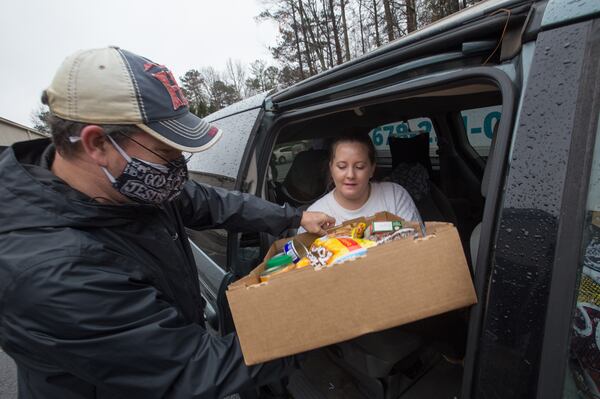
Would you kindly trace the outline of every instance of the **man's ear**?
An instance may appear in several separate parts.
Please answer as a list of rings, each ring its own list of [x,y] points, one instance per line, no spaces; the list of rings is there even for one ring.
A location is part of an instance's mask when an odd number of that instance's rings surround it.
[[[107,151],[107,147],[109,144],[102,127],[95,125],[87,125],[81,130],[80,134],[81,142],[84,152],[100,166],[106,167],[108,164]]]

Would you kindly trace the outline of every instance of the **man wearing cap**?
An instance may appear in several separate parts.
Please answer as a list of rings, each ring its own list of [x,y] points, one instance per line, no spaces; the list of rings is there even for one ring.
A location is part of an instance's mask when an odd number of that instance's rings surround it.
[[[215,398],[280,379],[294,364],[292,357],[250,367],[245,366],[236,336],[217,337],[209,335],[203,327],[203,301],[185,228],[200,229],[214,228],[279,234],[287,228],[301,226],[317,234],[334,222],[328,215],[279,206],[246,194],[230,192],[189,181],[183,152],[197,152],[209,148],[222,133],[188,111],[187,102],[168,68],[117,47],[78,52],[65,60],[43,98],[51,109],[52,144],[48,139],[17,143],[0,154],[0,344],[18,365],[19,395],[23,398]]]

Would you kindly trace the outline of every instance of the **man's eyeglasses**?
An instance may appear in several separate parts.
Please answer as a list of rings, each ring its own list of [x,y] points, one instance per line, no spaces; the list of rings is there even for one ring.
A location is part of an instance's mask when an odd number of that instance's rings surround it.
[[[122,132],[117,131],[116,133],[120,134],[124,136],[138,145],[143,148],[160,158],[169,164],[175,167],[182,166],[177,164],[180,162],[180,159],[182,160],[184,164],[187,164],[190,160],[193,154],[188,154],[190,155],[185,156],[182,154],[181,158],[175,159],[177,160],[169,160],[139,142],[126,134]]]
[[[114,132],[121,135],[132,141],[141,147],[163,160],[168,164],[174,167],[178,167],[182,166],[181,162],[186,165],[190,160],[193,154],[190,154],[186,156],[182,154],[181,158],[174,160],[168,160],[168,159],[142,144],[128,135],[119,131]],[[70,142],[73,143],[81,141],[81,137],[76,137],[72,136],[68,138]]]

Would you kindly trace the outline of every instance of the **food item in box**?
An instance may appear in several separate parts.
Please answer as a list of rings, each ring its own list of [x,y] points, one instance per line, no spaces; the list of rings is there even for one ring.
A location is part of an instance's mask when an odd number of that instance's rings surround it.
[[[292,258],[288,255],[282,253],[275,256],[270,259],[266,262],[265,269],[259,276],[260,282],[265,282],[275,275],[277,275],[286,272],[295,268],[295,264],[292,262]]]
[[[353,223],[340,226],[332,229],[328,231],[327,237],[333,238],[338,237],[349,237],[355,239],[362,239],[364,236],[364,232],[367,226],[363,221],[358,223]]]
[[[305,257],[308,251],[306,247],[300,242],[298,240],[292,239],[285,244],[283,249],[284,253],[290,256],[293,263],[297,263],[304,257]]]
[[[366,223],[361,222],[356,225],[351,231],[351,238],[358,239],[362,239],[364,238],[364,234],[367,226]]]
[[[373,221],[367,227],[365,231],[364,236],[366,238],[374,241],[378,241],[391,234],[403,228],[402,221]]]
[[[311,264],[316,267],[328,266],[336,263],[340,263],[366,255],[367,248],[375,246],[375,242],[369,240],[348,238],[344,237],[333,238],[326,236],[318,239],[312,244],[307,257]]]
[[[296,268],[301,268],[309,266],[311,266],[311,262],[309,258],[308,257],[308,252],[307,255],[300,259],[300,261],[296,264]]]
[[[417,231],[413,228],[402,228],[390,234],[385,235],[375,243],[378,245],[385,244],[385,243],[400,239],[411,237],[415,238],[419,237]]]
[[[267,261],[265,265],[265,270],[286,265],[293,263],[292,257],[284,253],[280,253],[267,260]]]

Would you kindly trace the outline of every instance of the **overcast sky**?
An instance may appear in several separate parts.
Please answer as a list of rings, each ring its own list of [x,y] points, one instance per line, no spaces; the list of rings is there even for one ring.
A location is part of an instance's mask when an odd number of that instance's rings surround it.
[[[167,1],[147,0],[2,0],[0,7],[0,116],[31,127],[31,113],[39,104],[40,92],[49,85],[57,68],[65,57],[79,49],[103,47],[110,45],[116,45],[169,67],[178,79],[189,69],[211,66],[223,71],[228,57],[246,64],[258,58],[271,61],[268,45],[275,45],[277,26],[270,22],[256,23],[255,18],[261,10],[261,0],[171,0]]]

